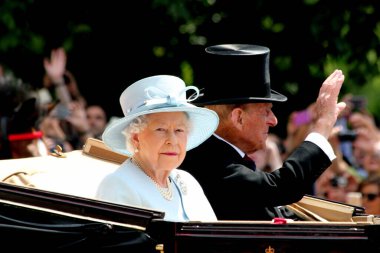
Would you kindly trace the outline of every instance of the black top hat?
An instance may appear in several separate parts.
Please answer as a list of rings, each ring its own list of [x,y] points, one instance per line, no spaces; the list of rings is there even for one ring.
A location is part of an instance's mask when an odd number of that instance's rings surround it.
[[[271,89],[270,84],[269,61],[269,48],[261,46],[244,44],[226,44],[211,46],[206,48],[205,67],[200,73],[204,73],[198,86],[203,94],[198,100],[194,101],[197,105],[227,104],[244,103],[273,102],[283,102],[287,100],[287,97]]]

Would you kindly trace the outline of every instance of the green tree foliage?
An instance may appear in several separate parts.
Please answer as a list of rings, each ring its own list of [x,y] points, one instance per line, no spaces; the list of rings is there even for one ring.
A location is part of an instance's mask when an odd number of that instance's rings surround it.
[[[205,46],[224,43],[248,43],[268,46],[271,50],[271,79],[273,88],[289,96],[289,101],[278,114],[280,122],[285,122],[290,111],[304,108],[315,99],[321,83],[334,68],[341,68],[346,76],[342,94],[349,93],[365,95],[369,101],[368,107],[371,112],[380,118],[380,62],[379,58],[380,38],[380,2],[376,0],[359,1],[303,0],[286,1],[264,0],[249,1],[237,0],[160,0],[125,2],[113,0],[104,1],[76,0],[2,0],[0,4],[0,61],[6,64],[23,78],[30,79],[32,83],[37,83],[42,73],[42,59],[53,47],[64,46],[69,53],[69,67],[76,75],[82,86],[97,85],[102,88],[110,83],[113,85],[114,94],[107,90],[100,94],[114,99],[127,84],[149,74],[165,73],[180,75],[190,84],[198,84],[197,69],[202,66],[201,52]],[[118,102],[108,99],[105,103],[117,114]],[[99,99],[83,88],[85,96],[96,101]]]

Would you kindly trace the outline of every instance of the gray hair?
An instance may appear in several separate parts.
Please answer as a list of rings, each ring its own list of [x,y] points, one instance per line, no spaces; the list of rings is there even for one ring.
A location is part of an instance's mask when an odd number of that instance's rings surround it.
[[[135,153],[135,148],[132,141],[132,134],[140,133],[141,131],[147,127],[148,121],[146,115],[142,115],[135,118],[129,123],[125,129],[124,128],[123,135],[125,136],[126,142],[126,147],[127,151],[133,154]]]
[[[133,154],[134,154],[136,149],[133,144],[132,139],[132,135],[135,134],[139,133],[147,127],[148,123],[148,119],[147,115],[140,115],[132,120],[126,127],[122,133],[125,137],[126,141],[126,147],[127,151]],[[186,121],[188,122],[186,126],[188,128],[188,132],[189,134],[192,128],[191,120]],[[188,113],[184,112],[188,120],[190,117]]]

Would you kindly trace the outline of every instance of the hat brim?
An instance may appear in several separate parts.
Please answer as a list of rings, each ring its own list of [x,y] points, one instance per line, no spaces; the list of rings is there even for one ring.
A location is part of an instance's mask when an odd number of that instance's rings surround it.
[[[142,115],[165,112],[184,112],[188,113],[190,121],[192,125],[191,131],[189,134],[187,142],[186,151],[196,147],[210,137],[216,129],[220,120],[214,111],[199,107],[189,104],[172,107],[159,108],[142,111],[132,114],[120,119],[116,120],[108,125],[104,132],[103,131],[102,139],[106,145],[114,151],[129,156],[134,155],[126,149],[126,142],[125,137],[122,133],[130,122],[135,118]]]
[[[202,98],[199,99],[199,101],[195,101],[192,103],[198,106],[210,105],[231,104],[235,104],[256,103],[266,103],[279,102],[283,102],[287,101],[287,97],[274,90],[271,90],[271,96],[269,97],[246,97],[230,98],[212,99],[208,101],[202,101]]]

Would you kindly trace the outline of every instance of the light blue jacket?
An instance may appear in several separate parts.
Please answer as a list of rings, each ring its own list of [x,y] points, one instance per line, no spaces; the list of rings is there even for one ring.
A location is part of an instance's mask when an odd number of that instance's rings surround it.
[[[157,210],[165,213],[164,220],[177,221],[216,221],[217,219],[214,212],[199,183],[192,175],[185,171],[174,168],[169,177],[172,183],[173,199],[169,201],[163,197],[153,182],[144,172],[128,159],[115,171],[104,178],[100,184],[95,197],[99,200]]]

